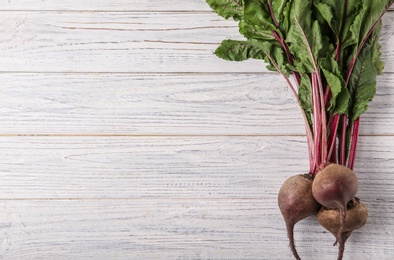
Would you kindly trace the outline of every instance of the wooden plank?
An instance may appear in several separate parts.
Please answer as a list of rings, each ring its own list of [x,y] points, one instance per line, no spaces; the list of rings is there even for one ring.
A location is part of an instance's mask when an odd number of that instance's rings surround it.
[[[205,0],[184,0],[180,1],[160,0],[116,0],[118,1],[110,0],[101,0],[76,2],[75,0],[22,0],[0,0],[0,10],[36,10],[59,11],[63,10],[68,11],[72,10],[75,11],[128,11],[126,10],[135,11],[211,11]]]
[[[0,110],[0,134],[124,134],[173,135],[264,134],[304,134],[300,113],[284,81],[277,75],[268,74],[264,75],[229,75],[217,74],[213,75],[141,74],[126,75],[122,74],[0,74],[2,106]]]
[[[211,54],[224,38],[242,39],[235,22],[225,20],[212,13],[196,13],[192,15],[188,13],[152,13],[94,12],[90,13],[70,12],[4,12],[0,18],[3,29],[0,33],[0,71],[35,72],[151,72],[255,72],[266,71],[261,61],[252,60],[241,63],[230,62],[222,60]],[[383,50],[383,58],[386,62],[386,72],[394,72],[394,56],[392,51],[394,24],[394,11],[384,17],[384,26],[382,38]]]
[[[0,137],[0,173],[3,186],[0,192],[0,199],[51,198],[155,198],[159,197],[174,198],[258,198],[269,196],[274,199],[283,181],[288,177],[294,174],[305,172],[309,169],[306,147],[306,141],[304,137],[160,137],[34,137]],[[360,197],[369,199],[394,200],[392,189],[394,178],[392,173],[393,163],[394,137],[361,137],[356,169],[360,179]]]
[[[155,135],[303,135],[305,132],[301,115],[292,95],[281,76],[272,74],[198,74],[194,75],[172,74],[51,74],[3,74],[0,77],[2,88],[0,95],[2,102],[0,110],[0,134],[6,135],[51,134],[80,134]],[[362,117],[361,134],[366,135],[394,134],[394,79],[392,75],[387,74],[380,77],[377,93],[367,113]]]
[[[28,10],[35,11],[33,10],[60,11],[135,11],[172,11],[170,12],[179,11],[193,12],[200,11],[211,11],[209,5],[203,0],[184,0],[180,1],[160,0],[104,0],[86,1],[64,0],[22,0],[15,1],[13,0],[0,0],[0,10]]]
[[[302,163],[306,165],[306,161],[298,163],[305,145],[301,137],[291,139],[281,138],[206,137],[74,137],[35,137],[0,137],[0,155],[2,159],[0,171],[3,187],[0,192],[0,198],[137,198],[163,197],[186,198],[220,198],[259,197],[266,193],[276,193],[283,178],[275,178],[279,165],[275,163],[289,155],[282,152],[279,147],[298,154],[287,160],[294,162],[287,169],[296,173]],[[264,167],[266,174],[262,173],[263,164],[271,164]],[[284,147],[290,143],[295,143],[288,149]]]
[[[146,199],[148,200],[38,201],[0,201],[0,216],[1,222],[0,237],[2,244],[0,251],[3,259],[170,259],[271,259],[275,260],[292,259],[287,240],[284,224],[275,200],[258,199],[254,200],[196,200]],[[390,260],[394,253],[394,220],[390,211],[381,209],[393,208],[391,204],[373,201],[365,201],[369,208],[369,221],[363,229],[354,232],[348,241],[345,253],[345,259],[379,259]],[[311,217],[298,223],[295,230],[296,241],[300,255],[305,259],[315,259],[316,255],[323,260],[336,259],[337,247],[332,247],[333,236],[320,227],[315,218]]]

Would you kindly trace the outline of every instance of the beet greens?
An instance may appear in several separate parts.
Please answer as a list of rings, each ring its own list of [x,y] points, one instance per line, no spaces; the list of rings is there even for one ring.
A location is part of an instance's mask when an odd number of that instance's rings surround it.
[[[335,244],[339,243],[338,260],[342,259],[346,240],[354,230],[362,227],[367,222],[368,212],[365,206],[355,196],[358,189],[358,177],[353,171],[355,161],[360,124],[360,117],[367,109],[376,92],[377,76],[381,74],[384,66],[381,56],[379,38],[382,25],[381,18],[393,4],[394,0],[207,0],[207,2],[218,15],[238,21],[239,31],[246,40],[224,40],[214,53],[219,57],[231,61],[241,61],[249,59],[259,59],[265,61],[268,70],[279,72],[284,78],[298,103],[305,126],[310,166],[308,175],[309,182],[299,175],[291,177],[285,182],[279,192],[278,204],[286,224],[291,249],[296,259],[301,259],[295,247],[293,232],[294,225],[299,221],[313,214],[320,208],[318,215],[319,223],[336,237]],[[356,200],[358,207],[352,207]]]
[[[381,18],[393,3],[394,0],[207,0],[208,4],[221,16],[227,19],[232,18],[239,22],[239,32],[247,39],[242,41],[229,39],[224,40],[215,52],[218,57],[233,61],[241,61],[252,58],[264,60],[269,70],[276,71],[283,75],[301,108],[306,130],[308,144],[310,167],[309,172],[314,175],[328,163],[338,163],[353,169],[356,154],[360,117],[366,110],[375,93],[377,75],[381,74],[384,64],[381,60],[380,46],[378,41],[381,27]]]

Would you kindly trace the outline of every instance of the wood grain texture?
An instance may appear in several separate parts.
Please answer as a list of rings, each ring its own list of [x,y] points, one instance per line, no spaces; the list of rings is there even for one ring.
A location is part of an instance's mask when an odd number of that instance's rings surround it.
[[[3,185],[0,191],[0,199],[53,198],[99,198],[125,199],[130,198],[194,198],[198,199],[219,198],[258,198],[270,196],[274,200],[283,181],[291,175],[308,172],[308,162],[305,137],[222,137],[218,136],[206,137],[43,137],[0,137],[0,156],[2,160],[0,167],[1,178]],[[389,205],[394,202],[394,194],[391,187],[394,180],[393,166],[394,137],[378,137],[361,137],[356,167],[360,180],[359,196],[371,200],[386,200]]]
[[[180,1],[162,0],[100,0],[90,1],[62,0],[6,0],[0,0],[0,10],[43,10],[54,11],[63,10],[67,11],[71,10],[76,11],[126,11],[128,10],[139,11],[143,10],[148,11],[211,11],[205,0],[184,0]]]
[[[0,32],[0,71],[39,72],[154,72],[258,72],[267,71],[261,61],[253,60],[237,63],[222,60],[211,54],[224,38],[242,39],[238,32],[237,24],[232,21],[227,21],[212,13],[200,13],[190,14],[186,13],[92,12],[85,13],[77,12],[3,12],[0,19],[3,28]],[[383,58],[386,62],[386,72],[394,72],[394,57],[392,49],[394,42],[394,12],[390,12],[385,17],[382,37],[383,51]]]
[[[205,11],[211,11],[211,10],[207,3],[203,0],[184,0],[180,1],[160,0],[103,0],[87,1],[65,0],[0,0],[0,10],[27,10],[66,11],[145,11],[169,11],[173,12],[178,11],[188,12]]]
[[[123,259],[257,259],[274,260],[293,259],[289,251],[284,225],[277,206],[272,199],[212,200],[191,200],[150,199],[146,200],[57,201],[0,201],[0,226],[1,246],[0,251],[3,259],[71,259]],[[369,221],[363,229],[354,232],[347,242],[345,260],[367,259],[374,260],[378,255],[381,260],[390,260],[394,253],[394,219],[382,208],[386,205],[380,201],[365,201],[369,208]],[[334,238],[320,227],[313,216],[296,225],[295,235],[300,254],[305,259],[316,259],[317,254],[323,260],[336,259],[337,247],[332,246]]]
[[[152,135],[303,135],[305,130],[299,110],[293,97],[281,76],[273,74],[200,74],[193,75],[173,74],[63,74],[3,74],[0,77],[2,88],[0,95],[2,102],[0,110],[0,134],[6,135],[19,134],[25,135],[44,134],[79,134]],[[387,74],[379,78],[378,90],[369,110],[362,118],[361,134],[365,135],[394,134],[394,80],[392,75]]]
[[[283,81],[278,75],[267,72],[260,61],[237,63],[220,60],[211,53],[224,38],[241,39],[235,22],[222,19],[212,12],[204,0],[118,0],[77,1],[67,0],[0,0],[0,142],[0,259],[14,260],[27,259],[51,260],[74,259],[252,259],[277,260],[292,259],[288,245],[284,225],[277,206],[277,191],[288,176],[307,171],[308,165],[304,132],[295,103]],[[394,134],[393,129],[394,11],[385,16],[382,38],[383,58],[386,62],[385,74],[379,78],[378,91],[369,111],[364,115],[356,166],[360,183],[359,196],[369,209],[369,220],[366,226],[352,235],[347,245],[345,260],[374,259],[390,260],[394,258],[394,179],[393,170]],[[295,226],[298,250],[304,259],[336,259],[337,248],[332,246],[334,238],[319,226],[313,216]]]
[[[229,74],[202,75],[162,74],[49,74],[4,74],[0,75],[2,86],[0,97],[3,101],[0,110],[0,134],[151,134],[155,135],[166,134],[180,135],[263,134],[303,134],[303,128],[298,108],[282,78],[277,75]]]
[[[4,159],[0,166],[1,179],[4,185],[0,191],[0,198],[14,199],[33,198],[147,198],[155,197],[184,198],[258,198],[266,194],[275,194],[284,178],[277,178],[278,170],[284,165],[279,161],[287,159],[286,170],[293,173],[306,168],[306,146],[302,137],[292,138],[217,137],[75,137],[0,137],[0,157]],[[282,150],[291,144],[287,154]]]

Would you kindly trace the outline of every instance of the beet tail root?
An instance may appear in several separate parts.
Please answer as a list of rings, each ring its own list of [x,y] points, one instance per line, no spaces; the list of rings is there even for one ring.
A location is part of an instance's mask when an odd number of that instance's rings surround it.
[[[338,242],[339,244],[338,256],[337,260],[342,260],[343,258],[345,247],[345,245],[346,241],[351,234],[353,232],[343,232]]]
[[[301,260],[300,256],[299,256],[295,246],[294,233],[294,224],[288,224],[287,226],[286,224],[288,238],[289,240],[289,245],[294,256],[297,260]]]

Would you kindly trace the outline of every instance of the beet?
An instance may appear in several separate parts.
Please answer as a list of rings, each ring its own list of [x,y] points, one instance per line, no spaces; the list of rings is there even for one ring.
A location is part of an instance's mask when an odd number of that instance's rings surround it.
[[[339,245],[338,260],[341,260],[343,256],[346,241],[353,231],[360,228],[364,226],[367,220],[368,216],[368,211],[364,204],[362,204],[358,198],[353,198],[347,205],[347,212],[346,219],[344,222],[343,230],[341,235],[339,239],[337,238]],[[341,214],[339,209],[333,209],[322,207],[317,214],[317,218],[319,222],[323,227],[329,231],[335,236],[337,237],[338,232],[341,228],[341,224],[339,220],[340,214]]]
[[[312,193],[314,198],[322,205],[328,208],[335,208],[339,209],[339,214],[338,218],[340,224],[337,235],[337,242],[341,237],[347,213],[346,208],[347,203],[356,195],[358,188],[358,179],[355,173],[350,169],[344,166],[337,164],[330,164],[321,171],[316,174],[312,186]]]
[[[295,247],[294,238],[294,225],[301,220],[316,213],[319,210],[320,206],[314,198],[312,194],[312,184],[313,176],[310,174],[301,174],[290,177],[286,180],[282,186],[279,192],[278,199],[278,204],[283,217],[285,221],[289,242],[290,247],[295,258],[299,260],[300,258]]]

